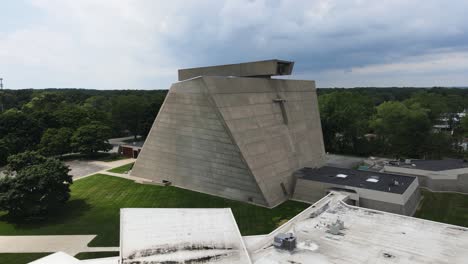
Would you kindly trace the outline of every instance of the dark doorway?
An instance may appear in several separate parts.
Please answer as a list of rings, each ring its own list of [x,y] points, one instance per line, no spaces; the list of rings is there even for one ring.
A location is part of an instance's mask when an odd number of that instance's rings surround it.
[[[135,160],[138,156],[139,152],[137,150],[133,150],[133,158],[135,158]]]

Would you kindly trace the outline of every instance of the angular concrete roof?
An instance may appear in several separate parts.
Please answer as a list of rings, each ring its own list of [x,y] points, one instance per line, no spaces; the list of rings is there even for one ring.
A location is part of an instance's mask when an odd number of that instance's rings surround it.
[[[189,79],[200,76],[225,76],[248,77],[268,77],[279,75],[289,75],[292,73],[294,62],[274,59],[272,60],[258,61],[252,62],[232,64],[204,67],[181,69],[177,72],[179,76],[178,80],[180,81]]]

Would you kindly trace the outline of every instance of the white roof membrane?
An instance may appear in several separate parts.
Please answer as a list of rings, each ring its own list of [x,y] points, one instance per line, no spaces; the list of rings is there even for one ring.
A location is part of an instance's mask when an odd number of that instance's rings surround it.
[[[234,218],[230,209],[121,209],[121,263],[156,263],[250,263],[250,260]]]

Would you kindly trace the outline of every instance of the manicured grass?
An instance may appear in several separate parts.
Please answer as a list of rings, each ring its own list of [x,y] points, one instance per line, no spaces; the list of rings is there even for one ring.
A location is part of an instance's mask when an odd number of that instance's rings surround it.
[[[137,184],[130,180],[104,175],[96,175],[76,181],[72,186],[72,197],[62,210],[42,221],[15,221],[11,219],[4,213],[0,215],[0,235],[50,235],[73,234],[95,234],[99,235],[90,244],[90,246],[119,246],[119,209],[133,207],[150,208],[231,208],[234,214],[242,235],[266,234],[273,230],[280,222],[291,218],[306,208],[308,204],[292,201],[288,201],[273,209],[269,209],[245,203],[230,200],[169,186],[161,186]]]
[[[131,163],[121,166],[108,170],[109,172],[118,173],[124,174],[131,170],[134,164],[135,163]]]
[[[74,257],[81,260],[99,258],[103,258],[119,256],[119,252],[117,251],[115,252],[83,252],[76,255]]]
[[[25,264],[46,256],[52,253],[0,253],[0,263],[9,264]]]
[[[468,227],[468,195],[453,193],[441,193],[433,192],[423,189],[420,191],[424,197],[420,206],[419,210],[415,213],[415,217],[451,224]]]

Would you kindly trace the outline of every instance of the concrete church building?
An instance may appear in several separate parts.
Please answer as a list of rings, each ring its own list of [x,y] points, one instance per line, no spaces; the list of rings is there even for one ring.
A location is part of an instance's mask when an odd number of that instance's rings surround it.
[[[280,60],[268,60],[255,62],[179,70],[179,82],[173,84],[164,102],[132,171],[131,175],[147,179],[154,183],[167,184],[237,200],[249,202],[269,207],[274,207],[291,197],[295,184],[293,173],[297,170],[306,167],[314,168],[323,166],[326,161],[315,86],[315,81],[272,79],[272,76],[291,75],[294,63]]]

